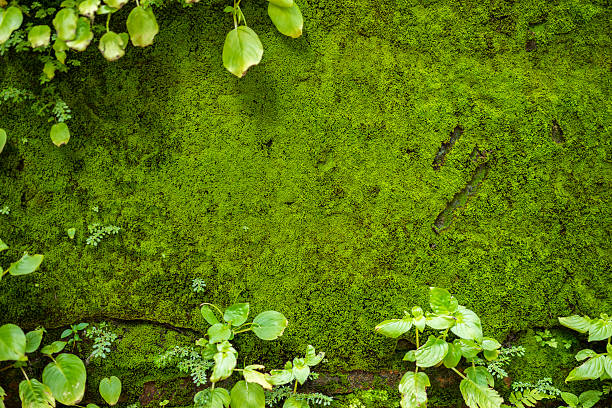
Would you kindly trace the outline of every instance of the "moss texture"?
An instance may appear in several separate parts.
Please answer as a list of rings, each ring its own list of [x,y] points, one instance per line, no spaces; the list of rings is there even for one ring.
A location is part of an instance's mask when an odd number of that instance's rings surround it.
[[[48,138],[48,125],[25,106],[0,106],[0,126],[8,131],[9,141],[0,158],[0,205],[10,206],[10,216],[0,215],[0,237],[12,247],[0,255],[3,266],[25,251],[46,255],[40,273],[2,281],[0,321],[53,327],[88,319],[142,319],[198,329],[203,327],[195,306],[204,300],[226,305],[236,300],[249,301],[254,312],[276,308],[291,321],[284,337],[276,343],[242,341],[240,350],[254,359],[263,356],[276,366],[309,344],[328,352],[330,370],[378,370],[389,364],[395,343],[373,333],[374,324],[415,304],[425,305],[428,285],[445,287],[481,316],[486,333],[498,338],[530,327],[555,325],[556,316],[577,312],[593,314],[612,309],[610,185],[612,15],[606,1],[547,0],[499,1],[299,1],[306,21],[305,36],[294,41],[277,33],[267,19],[264,0],[245,2],[248,24],[258,32],[266,50],[262,62],[239,81],[222,69],[221,47],[231,23],[220,2],[204,2],[188,9],[170,5],[158,14],[161,31],[153,48],[130,48],[123,60],[106,64],[95,48],[77,56],[83,65],[56,79],[59,93],[73,109],[70,144],[56,149]],[[475,147],[485,153],[489,171],[476,192],[454,216],[452,227],[437,235],[431,226],[455,194],[467,185],[479,163],[469,158]],[[41,66],[20,56],[0,56],[0,86],[28,87]],[[103,240],[97,248],[86,246],[87,226],[95,222],[120,226],[120,234]],[[431,166],[437,151],[458,124],[465,130],[437,171]],[[205,278],[209,290],[200,297],[190,292],[192,278]],[[553,121],[558,122],[566,141],[557,144],[550,135]],[[78,235],[72,242],[65,232],[75,226]]]

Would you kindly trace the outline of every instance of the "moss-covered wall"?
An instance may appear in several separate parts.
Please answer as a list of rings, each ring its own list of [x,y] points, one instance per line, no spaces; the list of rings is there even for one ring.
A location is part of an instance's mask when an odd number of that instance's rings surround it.
[[[70,144],[55,149],[47,134],[49,125],[24,106],[0,106],[0,126],[8,131],[9,141],[0,158],[0,205],[10,206],[10,216],[0,215],[0,237],[12,247],[0,255],[2,266],[26,251],[46,254],[40,273],[1,281],[0,322],[55,326],[88,319],[143,319],[199,329],[203,325],[194,306],[205,300],[225,304],[235,300],[250,301],[254,312],[274,308],[287,315],[291,323],[280,343],[243,342],[241,350],[280,363],[287,355],[275,355],[281,348],[291,355],[309,343],[328,352],[329,368],[377,370],[387,365],[395,343],[372,333],[374,324],[417,303],[425,305],[428,285],[444,286],[481,315],[486,333],[502,339],[511,331],[554,324],[556,316],[577,312],[593,314],[612,309],[610,185],[612,14],[606,1],[559,0],[555,1],[299,1],[306,21],[305,35],[296,41],[277,34],[266,15],[264,0],[244,2],[248,24],[258,32],[266,50],[262,62],[239,80],[222,69],[221,47],[231,23],[220,2],[198,4],[190,9],[169,5],[157,17],[162,28],[153,48],[129,48],[125,57],[114,64],[105,62],[94,47],[78,56],[83,65],[57,77],[58,91],[73,109]],[[437,235],[431,226],[455,194],[464,188],[481,162],[487,162],[488,174],[448,229]],[[0,86],[31,86],[40,67],[14,55],[0,57]],[[121,232],[93,247],[86,246],[87,226],[95,222],[120,226]],[[464,131],[438,170],[431,166],[437,151],[458,124]],[[209,290],[200,297],[190,292],[191,279],[205,278]],[[557,144],[550,135],[553,121],[559,123],[565,141]],[[65,233],[70,226],[78,229],[74,242]],[[477,160],[470,159],[475,146],[484,154]]]

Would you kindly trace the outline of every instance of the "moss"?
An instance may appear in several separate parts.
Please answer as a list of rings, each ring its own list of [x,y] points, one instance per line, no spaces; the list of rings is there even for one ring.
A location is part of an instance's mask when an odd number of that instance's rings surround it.
[[[361,0],[349,2],[300,1],[307,24],[305,36],[295,41],[281,36],[269,25],[263,1],[249,2],[243,10],[267,49],[262,62],[240,81],[223,71],[220,51],[229,23],[219,4],[200,4],[188,10],[170,6],[158,15],[162,30],[153,48],[129,49],[125,58],[109,65],[94,48],[77,56],[84,64],[57,79],[58,92],[74,110],[70,145],[59,149],[50,144],[46,120],[37,118],[27,106],[0,106],[0,124],[10,135],[0,163],[0,202],[12,208],[10,216],[0,216],[0,235],[12,248],[0,254],[2,266],[26,251],[46,254],[40,273],[2,281],[0,322],[55,326],[87,319],[143,319],[201,329],[195,306],[204,300],[228,305],[235,300],[251,301],[254,313],[273,308],[285,313],[291,323],[281,341],[265,344],[248,337],[238,344],[250,360],[266,359],[275,367],[310,344],[329,353],[328,370],[378,370],[393,364],[394,343],[373,334],[374,324],[415,304],[426,305],[426,286],[445,286],[482,317],[485,332],[502,340],[509,332],[554,325],[556,316],[577,312],[594,314],[611,309],[610,260],[610,62],[610,10],[603,1],[426,2]],[[438,214],[468,182],[477,165],[468,159],[475,146],[489,153],[490,168],[476,195],[457,213],[452,227],[437,236],[431,229]],[[0,86],[33,86],[29,72],[40,69],[37,63],[13,55],[2,57]],[[96,248],[85,246],[86,226],[97,221],[123,228]],[[465,130],[439,171],[431,166],[439,146],[458,124]],[[204,277],[210,290],[200,299],[189,291],[192,277]],[[562,127],[566,141],[559,145],[550,138],[553,119]],[[127,388],[136,395],[141,380],[128,380]],[[77,226],[77,238],[71,242],[64,230]],[[124,366],[139,356],[121,353]],[[535,40],[537,49],[526,51],[526,41]],[[144,372],[149,361],[137,361]]]

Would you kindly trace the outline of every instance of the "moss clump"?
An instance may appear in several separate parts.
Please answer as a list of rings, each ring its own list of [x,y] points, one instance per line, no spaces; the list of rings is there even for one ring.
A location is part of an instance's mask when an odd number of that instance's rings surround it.
[[[253,360],[264,358],[276,365],[310,344],[328,353],[330,370],[378,370],[391,364],[393,343],[373,333],[374,324],[415,304],[426,304],[426,286],[444,286],[482,317],[486,333],[502,340],[508,332],[555,324],[555,317],[576,311],[593,314],[610,309],[610,157],[611,9],[602,1],[539,0],[507,2],[330,1],[301,1],[307,33],[298,41],[281,37],[269,24],[262,1],[244,4],[250,25],[258,31],[266,49],[263,62],[240,81],[223,71],[220,51],[229,20],[224,20],[221,4],[165,8],[158,20],[163,28],[153,48],[129,49],[125,58],[109,65],[93,49],[78,56],[84,65],[57,79],[59,93],[74,110],[69,146],[54,149],[48,137],[48,124],[36,118],[27,106],[0,106],[0,124],[10,136],[0,159],[0,202],[11,207],[10,216],[0,216],[0,235],[12,248],[0,254],[3,265],[26,250],[46,254],[41,273],[1,282],[0,322],[55,326],[91,318],[143,319],[199,328],[195,306],[202,301],[190,292],[191,278],[201,277],[209,284],[203,300],[225,304],[238,300],[250,301],[255,312],[275,308],[291,320],[285,337],[275,344],[246,340],[239,346]],[[477,166],[469,158],[475,146],[490,153],[488,175],[449,229],[438,235],[432,231],[433,222],[454,195],[466,185]],[[0,86],[27,86],[39,64],[11,54],[0,58]],[[86,226],[95,222],[120,226],[122,231],[93,248],[84,245]],[[431,167],[438,147],[458,124],[465,130],[438,171]],[[557,143],[550,138],[553,120],[561,127],[566,142]],[[77,238],[71,242],[64,230],[78,226]]]

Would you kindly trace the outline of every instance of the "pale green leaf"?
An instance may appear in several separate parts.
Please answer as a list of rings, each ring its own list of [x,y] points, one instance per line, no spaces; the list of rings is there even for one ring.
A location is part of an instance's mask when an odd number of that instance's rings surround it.
[[[53,20],[53,25],[57,33],[58,38],[63,41],[70,41],[74,39],[76,35],[77,26],[79,18],[77,11],[71,8],[64,8],[58,12]]]
[[[242,373],[244,378],[246,382],[259,384],[265,389],[272,390],[272,384],[268,380],[265,374],[258,371],[257,370],[265,369],[263,365],[250,365],[245,367]]]
[[[427,395],[426,388],[431,385],[428,376],[423,372],[417,372],[407,371],[402,378],[398,386],[399,391],[402,395],[402,399],[406,399],[405,403],[406,407],[426,407]]]
[[[223,318],[226,322],[231,323],[232,326],[239,326],[245,323],[248,317],[249,311],[249,303],[238,303],[232,305],[225,310]]]
[[[31,28],[28,33],[28,40],[32,48],[45,47],[50,43],[51,30],[49,26],[45,25],[36,25]]]
[[[265,396],[264,389],[259,384],[249,383],[242,381],[238,381],[231,390],[231,400],[230,404],[231,408],[265,408]]]
[[[2,152],[7,140],[7,134],[5,130],[1,128],[0,129],[0,153]]]
[[[279,32],[293,38],[297,38],[302,35],[303,27],[303,17],[298,5],[294,3],[291,7],[282,7],[270,2],[268,6],[268,15]]]
[[[67,342],[61,341],[54,341],[52,344],[45,346],[41,349],[41,353],[49,355],[61,352],[64,348],[66,346]]]
[[[606,318],[608,319],[596,319],[592,320],[589,329],[589,335],[588,342],[595,341],[605,340],[612,336],[612,319]]]
[[[104,4],[105,3],[109,6],[115,9],[119,9],[129,2],[129,0],[104,0]]]
[[[280,7],[289,7],[293,6],[294,2],[294,0],[269,0],[270,3]]]
[[[457,321],[451,316],[445,315],[438,315],[430,313],[427,313],[426,320],[426,324],[434,329],[439,330],[444,330],[452,327]]]
[[[575,357],[577,361],[581,361],[587,358],[589,358],[597,355],[598,354],[594,351],[590,349],[582,349],[584,350],[580,350],[575,356]]]
[[[103,399],[110,405],[115,405],[118,401],[121,394],[122,386],[120,379],[115,376],[111,376],[110,378],[104,378],[100,381],[99,388],[99,392]]]
[[[259,63],[263,54],[263,46],[256,33],[248,27],[244,26],[239,26],[228,33],[225,40],[222,56],[224,66],[230,72],[238,77],[243,77],[250,67]]]
[[[207,333],[209,337],[209,342],[214,343],[219,343],[226,340],[229,340],[231,336],[231,330],[229,325],[221,323],[216,323],[209,328]]]
[[[214,360],[215,364],[210,379],[210,381],[214,383],[221,380],[228,378],[232,373],[235,367],[237,362],[236,357],[236,353],[231,351],[225,352],[219,352],[214,355]]]
[[[295,378],[300,384],[304,384],[308,377],[310,373],[310,367],[305,363],[304,359],[300,358],[294,358],[293,363],[292,373]]]
[[[432,336],[430,336],[427,342],[418,349],[415,352],[417,366],[422,367],[431,367],[441,362],[447,353],[449,348],[448,344],[445,340],[436,338]]]
[[[581,333],[585,333],[590,329],[591,319],[585,316],[572,315],[567,317],[559,317],[558,319],[560,323],[564,326],[577,331]]]
[[[291,396],[285,400],[284,405],[283,403],[283,408],[308,408],[309,406],[307,402],[305,400],[299,399],[293,396]]]
[[[12,33],[20,27],[23,21],[23,15],[21,11],[18,7],[11,6],[5,9],[0,9],[0,44],[5,43],[10,37]]]
[[[41,343],[44,331],[42,329],[39,329],[28,332],[26,335],[26,348],[25,353],[31,353],[37,350]]]
[[[579,403],[581,404],[581,408],[591,408],[598,403],[602,395],[602,391],[593,390],[589,390],[582,393],[579,397]]]
[[[55,400],[49,387],[35,379],[28,380],[24,380],[19,383],[19,394],[22,404],[22,408],[51,408],[56,407]]]
[[[429,293],[430,299],[430,305],[432,309],[435,314],[444,315],[450,315],[456,311],[458,306],[457,300],[445,289],[440,288],[430,287]]]
[[[325,355],[325,353],[323,352],[316,353],[315,349],[312,345],[308,345],[307,348],[305,356],[305,363],[309,366],[315,366],[319,364],[321,362]]]
[[[50,136],[53,143],[58,147],[67,144],[70,138],[70,132],[68,127],[65,122],[60,122],[62,123],[57,123],[52,126],[50,132]]]
[[[208,324],[213,325],[217,324],[219,322],[213,310],[207,305],[203,305],[200,310],[201,314],[208,323]]]
[[[281,336],[288,324],[288,322],[284,315],[275,311],[265,311],[256,316],[253,321],[252,330],[256,336],[263,340],[274,340]]]
[[[1,252],[9,248],[9,246],[0,239],[0,252]],[[1,277],[1,273],[0,271],[0,275]],[[1,134],[0,136],[1,138]]]
[[[460,390],[466,404],[469,408],[500,408],[503,400],[495,390],[487,386],[481,385],[468,378],[461,380],[460,386]]]
[[[54,362],[49,363],[45,368],[42,375],[43,383],[49,386],[56,400],[65,405],[74,405],[81,401],[83,397],[85,389],[86,375],[85,367],[81,359],[74,355],[65,353],[57,356]]]
[[[199,392],[194,396],[195,407],[216,408],[225,408],[229,407],[230,401],[230,396],[228,391],[223,388],[217,387],[213,389],[206,389]]]
[[[137,6],[129,14],[126,24],[131,41],[134,46],[145,47],[151,45],[155,37],[159,31],[159,27],[154,14],[152,8],[145,8],[141,6]]]
[[[11,264],[8,269],[7,272],[15,276],[24,275],[32,273],[37,270],[43,260],[43,255],[29,255],[26,253],[17,261]]]
[[[446,368],[452,368],[457,366],[462,356],[461,349],[454,344],[448,343],[448,351],[443,360],[443,363]]]
[[[579,403],[579,399],[575,394],[567,392],[561,392],[561,397],[564,401],[566,403],[572,407],[576,407]]]
[[[20,359],[25,356],[27,343],[26,336],[18,325],[11,324],[7,324],[0,326],[0,361],[15,361]]]
[[[292,365],[289,365],[289,367],[285,369],[279,370],[271,370],[269,375],[265,377],[271,384],[276,385],[283,385],[292,382],[295,378],[292,371]]]
[[[100,0],[83,0],[78,6],[79,13],[84,16],[91,18],[93,18],[100,5]]]
[[[501,345],[498,341],[492,338],[486,337],[485,336],[482,340],[481,345],[482,349],[491,351],[499,349]]]
[[[386,320],[378,324],[375,328],[376,331],[385,336],[393,338],[396,338],[407,332],[411,329],[413,323],[413,319],[409,317],[407,317],[400,319],[396,319]]]
[[[456,324],[451,327],[451,332],[464,339],[470,339],[478,341],[481,341],[483,336],[480,318],[472,311],[462,306],[459,306],[453,316],[456,320]]]
[[[65,43],[68,47],[77,51],[84,51],[88,47],[92,40],[94,35],[91,30],[90,21],[87,17],[81,17],[78,19],[76,33],[74,39]]]
[[[604,368],[605,355],[598,355],[591,358],[584,363],[578,367],[573,369],[569,374],[565,380],[567,382],[572,381],[592,379],[596,379],[600,377],[603,373],[605,369]]]

